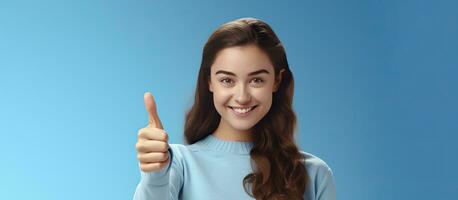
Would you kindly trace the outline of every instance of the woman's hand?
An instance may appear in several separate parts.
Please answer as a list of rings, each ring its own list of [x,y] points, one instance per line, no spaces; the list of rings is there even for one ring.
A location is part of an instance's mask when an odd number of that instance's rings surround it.
[[[157,111],[154,99],[151,93],[147,92],[144,95],[145,106],[149,116],[148,126],[139,130],[138,133],[138,140],[136,144],[137,156],[140,166],[141,170],[145,172],[159,171],[163,169],[170,162],[168,148],[169,148],[168,141],[168,137],[167,133],[163,129],[162,124],[157,113]]]

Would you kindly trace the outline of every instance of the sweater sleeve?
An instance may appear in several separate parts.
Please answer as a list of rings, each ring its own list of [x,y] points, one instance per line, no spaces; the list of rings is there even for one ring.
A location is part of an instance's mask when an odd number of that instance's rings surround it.
[[[317,189],[317,194],[316,199],[319,200],[336,200],[336,188],[333,176],[332,170],[329,167],[324,174],[323,178],[320,185]]]
[[[183,169],[180,163],[177,158],[172,147],[169,148],[171,162],[165,167],[161,171],[153,172],[144,172],[140,170],[141,176],[141,180],[136,189],[133,200],[168,200],[166,199],[174,200],[178,200],[180,192],[183,182]]]

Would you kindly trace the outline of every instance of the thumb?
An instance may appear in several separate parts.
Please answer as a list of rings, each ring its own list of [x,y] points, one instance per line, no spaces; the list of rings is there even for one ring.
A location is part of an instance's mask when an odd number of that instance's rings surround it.
[[[148,127],[153,127],[161,129],[163,129],[162,124],[157,113],[157,109],[154,98],[150,92],[145,92],[144,97],[145,106],[146,110],[148,113]]]

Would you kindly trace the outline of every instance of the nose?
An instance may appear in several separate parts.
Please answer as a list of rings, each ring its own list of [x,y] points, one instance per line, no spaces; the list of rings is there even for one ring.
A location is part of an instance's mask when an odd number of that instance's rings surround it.
[[[235,96],[235,100],[238,104],[243,105],[248,104],[251,100],[251,96],[249,92],[245,87],[244,85],[239,85],[239,87],[235,90],[237,90]]]

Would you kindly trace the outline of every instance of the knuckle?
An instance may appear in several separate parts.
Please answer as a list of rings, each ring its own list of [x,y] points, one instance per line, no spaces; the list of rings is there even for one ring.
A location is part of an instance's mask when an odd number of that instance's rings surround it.
[[[148,172],[155,171],[154,167],[152,167],[152,166],[148,164],[144,164],[143,167],[141,167],[143,171]]]
[[[167,151],[168,149],[168,144],[166,142],[162,142],[161,149],[163,152]]]
[[[168,158],[168,154],[166,153],[161,153],[161,161],[166,161]]]
[[[137,151],[139,152],[143,152],[147,150],[147,147],[144,142],[138,142],[137,145],[138,143],[137,147]]]
[[[147,172],[147,170],[144,164],[142,163],[140,163],[140,166],[141,170]]]
[[[166,161],[170,159],[170,157],[169,153],[166,153],[165,158],[164,162],[165,161]]]
[[[140,167],[143,171],[150,171],[148,170],[149,168],[147,163],[142,163],[141,162]]]
[[[142,137],[143,136],[145,131],[144,128],[140,128],[142,129],[139,129],[137,135],[139,136],[137,137]]]
[[[146,154],[144,153],[139,153],[138,152],[137,157],[140,161],[144,162],[146,158]]]

